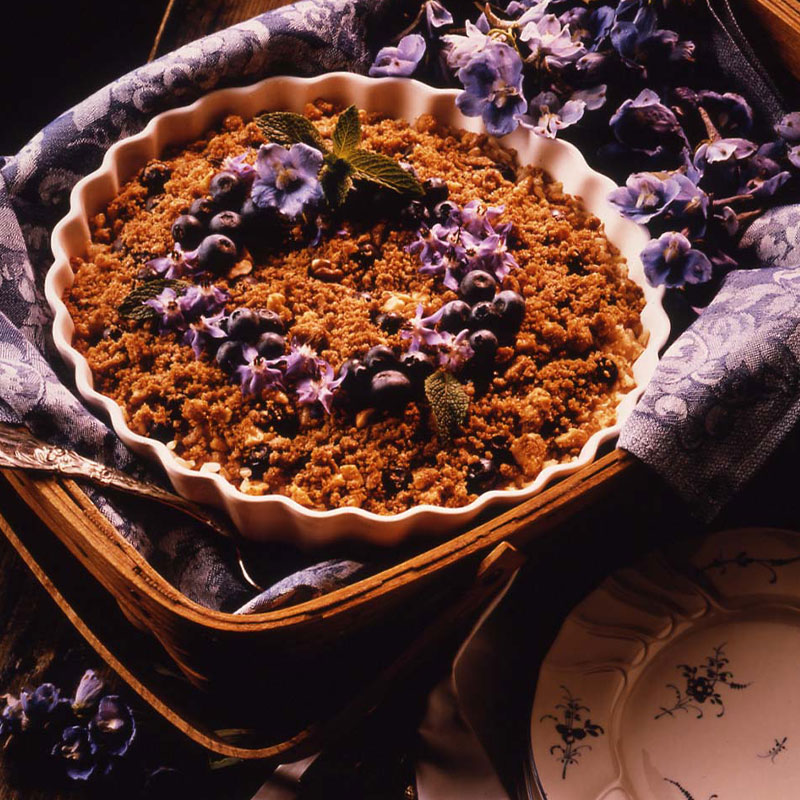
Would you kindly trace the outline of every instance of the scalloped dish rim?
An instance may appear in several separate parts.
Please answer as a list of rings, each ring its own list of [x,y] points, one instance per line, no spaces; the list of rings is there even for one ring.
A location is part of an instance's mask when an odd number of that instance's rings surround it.
[[[520,163],[536,165],[563,184],[565,192],[580,196],[584,206],[603,221],[606,237],[626,257],[629,277],[642,289],[646,302],[640,317],[648,342],[632,367],[636,386],[617,399],[615,424],[593,433],[574,460],[546,466],[525,488],[489,490],[467,505],[454,508],[420,504],[397,514],[385,515],[347,506],[323,511],[304,507],[291,498],[277,494],[257,496],[245,494],[219,474],[189,469],[161,442],[130,431],[120,405],[95,390],[88,362],[72,345],[74,325],[62,297],[74,280],[70,259],[83,254],[90,239],[88,220],[118,193],[120,186],[150,159],[160,154],[168,145],[191,141],[227,112],[249,117],[261,110],[302,110],[303,104],[320,96],[337,102],[353,102],[369,111],[383,111],[412,122],[422,113],[430,113],[447,125],[484,133],[480,119],[463,117],[454,104],[458,91],[437,89],[407,78],[370,78],[349,73],[329,73],[313,78],[272,77],[248,86],[217,90],[203,96],[190,105],[172,109],[154,116],[143,130],[110,146],[99,168],[80,180],[71,191],[69,212],[56,226],[50,238],[55,259],[45,278],[45,295],[54,316],[52,332],[57,350],[73,370],[78,393],[91,407],[105,411],[117,436],[135,452],[161,464],[176,491],[186,498],[225,509],[244,538],[291,541],[308,547],[346,538],[391,545],[424,528],[431,534],[451,533],[493,504],[509,506],[535,495],[554,479],[570,474],[594,461],[599,446],[617,435],[652,375],[669,332],[669,321],[661,303],[663,289],[647,285],[638,253],[650,237],[644,228],[619,216],[604,198],[616,186],[611,179],[591,170],[575,146],[559,140],[544,139],[520,128],[500,141],[520,152]],[[520,147],[527,147],[536,157],[523,157]],[[265,520],[253,514],[253,509],[263,509]],[[189,131],[183,139],[175,135],[174,130]]]

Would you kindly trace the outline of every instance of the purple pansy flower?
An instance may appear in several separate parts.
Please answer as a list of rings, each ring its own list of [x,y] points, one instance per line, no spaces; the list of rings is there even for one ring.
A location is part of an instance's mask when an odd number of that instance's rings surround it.
[[[255,177],[256,173],[255,167],[246,160],[247,152],[236,156],[230,156],[225,159],[222,165],[222,171],[234,173],[241,178],[246,179],[250,179]]]
[[[408,34],[401,39],[396,47],[384,47],[378,52],[368,74],[374,77],[407,77],[413,74],[426,51],[426,44],[424,38],[418,34]]]
[[[318,202],[323,196],[322,188],[318,177],[323,158],[321,151],[303,143],[295,143],[288,149],[274,143],[260,146],[256,163],[257,177],[252,185],[251,195],[253,202],[260,208],[274,208],[286,216],[292,218],[299,216],[306,208]]]
[[[178,242],[175,242],[171,251],[167,256],[154,258],[146,262],[146,266],[155,273],[167,279],[178,279],[195,272],[197,264],[197,250],[185,251]]]
[[[256,395],[268,388],[281,385],[282,374],[281,370],[274,367],[278,360],[270,361],[263,358],[254,347],[246,345],[241,349],[246,363],[238,367],[235,373],[240,382],[243,394],[248,395]]]
[[[88,730],[81,726],[69,726],[63,730],[60,739],[52,749],[52,755],[64,761],[66,774],[73,780],[85,781],[91,778],[97,767],[95,756],[98,748],[90,740]]]
[[[224,314],[221,312],[213,316],[209,316],[201,315],[197,321],[191,323],[188,329],[184,334],[183,339],[184,343],[189,344],[193,351],[195,358],[199,359],[203,351],[208,345],[211,339],[218,339],[225,338],[227,334],[220,326],[224,318]]]
[[[441,315],[441,310],[435,314],[428,317],[423,317],[423,308],[421,304],[418,304],[415,315],[412,319],[407,321],[400,332],[401,338],[410,340],[409,351],[414,352],[418,351],[423,343],[428,346],[434,346],[440,341],[440,333],[430,326],[437,323]]]
[[[522,61],[516,50],[501,42],[493,42],[491,47],[484,48],[479,55],[468,61],[458,72],[458,77],[464,86],[464,91],[457,97],[456,104],[465,116],[482,117],[489,133],[496,136],[502,136],[514,130],[517,125],[515,117],[525,112],[527,103],[522,95]]]
[[[310,345],[306,343],[298,344],[294,342],[291,345],[289,354],[285,357],[285,377],[289,380],[299,380],[306,377],[313,377],[317,376],[321,359],[315,349]]]
[[[691,243],[682,233],[668,232],[663,234],[656,240],[652,241],[642,250],[641,257],[648,281],[655,286],[664,285],[668,288],[675,288],[690,284],[706,283],[712,277],[712,265],[707,256],[699,250],[692,248]]]
[[[783,140],[790,144],[800,143],[800,112],[793,112],[783,116],[781,120],[775,125],[775,131]]]
[[[667,150],[682,148],[686,143],[685,135],[674,113],[661,102],[659,96],[650,89],[644,89],[633,99],[627,99],[619,107],[609,122],[618,141],[635,151],[639,151],[651,156],[656,156]]]
[[[475,354],[469,342],[470,330],[464,329],[456,335],[448,332],[441,332],[439,341],[436,346],[438,365],[451,372],[457,371]]]
[[[301,405],[312,405],[319,403],[328,415],[332,413],[332,404],[335,392],[346,376],[342,375],[335,379],[333,367],[321,358],[318,365],[318,375],[306,377],[299,380],[296,385],[297,399]]]
[[[187,323],[176,292],[170,288],[165,288],[159,295],[154,298],[143,301],[143,304],[148,306],[153,309],[159,317],[159,325],[161,331],[170,330],[185,330]]]
[[[221,310],[230,298],[227,292],[212,284],[194,285],[187,288],[178,300],[181,309],[188,318],[194,318],[204,313],[213,314]]]
[[[111,756],[123,756],[130,746],[136,736],[136,725],[131,711],[125,703],[116,695],[107,695],[100,700],[97,712],[89,724],[89,739],[98,749]]]
[[[542,61],[547,69],[561,68],[577,59],[584,53],[585,49],[580,40],[573,39],[569,27],[563,26],[556,16],[552,14],[547,14],[537,21],[530,21],[525,25],[520,34],[520,39],[526,43],[531,51],[529,59],[535,61]]]

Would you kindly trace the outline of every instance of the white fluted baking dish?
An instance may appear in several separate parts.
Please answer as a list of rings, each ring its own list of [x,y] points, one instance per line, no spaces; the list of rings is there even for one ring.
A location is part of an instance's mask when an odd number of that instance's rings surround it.
[[[573,461],[545,467],[531,484],[521,489],[487,491],[469,505],[453,509],[420,504],[400,514],[380,515],[357,508],[342,508],[326,511],[311,510],[282,495],[251,496],[242,492],[218,474],[185,468],[162,442],[131,432],[119,404],[95,391],[87,360],[71,346],[75,327],[62,298],[75,279],[69,259],[85,255],[90,239],[89,219],[103,209],[117,194],[122,186],[150,160],[160,156],[166,148],[195,140],[227,114],[234,113],[249,118],[264,110],[301,111],[306,103],[321,98],[410,121],[428,112],[445,124],[474,131],[484,131],[480,119],[464,117],[454,104],[458,91],[435,89],[410,79],[376,79],[345,73],[332,73],[311,79],[276,77],[246,87],[220,90],[204,96],[191,105],[159,114],[138,134],[118,142],[108,150],[100,168],[77,183],[72,192],[69,214],[53,229],[52,244],[55,260],[46,277],[45,294],[54,314],[53,335],[57,349],[74,371],[77,389],[88,404],[107,415],[115,432],[135,453],[161,464],[177,492],[190,500],[224,509],[243,536],[255,539],[292,541],[302,546],[324,545],[340,539],[355,539],[392,546],[412,533],[444,535],[464,527],[488,506],[507,506],[536,494],[551,481],[579,469],[594,460],[599,446],[617,435],[656,367],[659,350],[668,336],[669,322],[661,304],[662,290],[647,285],[639,255],[649,236],[645,229],[619,216],[605,198],[614,187],[612,180],[590,169],[578,150],[568,143],[539,137],[521,128],[502,140],[504,145],[517,150],[520,163],[542,168],[603,222],[606,235],[626,259],[630,278],[643,289],[646,304],[640,317],[648,344],[633,367],[635,387],[619,397],[615,425],[596,431]]]

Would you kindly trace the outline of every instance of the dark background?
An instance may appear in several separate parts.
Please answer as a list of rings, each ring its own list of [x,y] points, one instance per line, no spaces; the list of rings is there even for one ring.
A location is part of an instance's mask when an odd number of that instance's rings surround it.
[[[111,2],[103,0],[12,0],[4,5],[3,40],[0,46],[0,92],[3,123],[0,127],[0,155],[14,154],[49,121],[113,79],[146,61],[169,0],[134,0],[127,2]]]

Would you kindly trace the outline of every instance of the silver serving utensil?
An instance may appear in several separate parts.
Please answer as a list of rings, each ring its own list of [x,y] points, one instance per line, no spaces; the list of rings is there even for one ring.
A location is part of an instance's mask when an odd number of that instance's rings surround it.
[[[209,527],[217,533],[228,538],[237,538],[232,529],[216,515],[153,483],[138,480],[117,469],[103,465],[74,451],[49,444],[37,438],[25,428],[0,424],[0,468],[9,468],[63,475],[91,482],[96,485],[115,489],[131,495],[147,498],[180,511]]]

